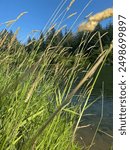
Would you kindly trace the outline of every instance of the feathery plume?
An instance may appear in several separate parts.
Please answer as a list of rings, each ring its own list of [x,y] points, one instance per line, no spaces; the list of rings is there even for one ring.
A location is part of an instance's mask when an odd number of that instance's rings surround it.
[[[69,10],[75,1],[76,0],[71,0],[71,1],[68,7],[67,8],[67,12]]]
[[[79,32],[82,31],[88,31],[92,32],[98,24],[99,22],[105,19],[113,16],[113,9],[111,8],[109,8],[101,12],[96,14],[96,15],[90,17],[87,23],[85,22],[84,22],[79,26],[78,30]]]
[[[76,12],[75,12],[71,14],[66,18],[68,19],[76,15],[78,13]]]

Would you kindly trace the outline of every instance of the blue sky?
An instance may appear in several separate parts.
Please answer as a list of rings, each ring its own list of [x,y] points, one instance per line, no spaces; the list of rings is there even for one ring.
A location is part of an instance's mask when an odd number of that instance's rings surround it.
[[[10,20],[16,19],[16,18],[20,13],[24,12],[28,12],[28,13],[21,17],[11,28],[14,32],[18,27],[20,27],[19,36],[18,36],[20,40],[26,39],[24,38],[33,30],[41,30],[45,25],[53,13],[54,11],[61,2],[65,1],[67,0],[18,0],[0,0],[0,24]],[[112,7],[112,0],[92,0],[91,4],[90,4],[80,17],[78,21],[76,23],[74,27],[76,29],[79,24],[83,21],[85,21],[85,16],[92,12],[94,14],[107,8]],[[73,17],[65,21],[61,24],[67,24],[68,28],[70,27],[75,20],[78,15],[89,1],[90,0],[76,0],[74,4],[72,6],[69,12],[67,13],[65,19],[70,14],[74,12],[77,12],[77,14]],[[64,6],[61,11],[58,15],[68,6],[71,0],[68,0]],[[108,19],[102,23],[104,26],[110,21],[112,20]],[[4,25],[2,25],[1,24],[0,29],[4,28]],[[63,14],[62,17],[64,14],[63,12]]]

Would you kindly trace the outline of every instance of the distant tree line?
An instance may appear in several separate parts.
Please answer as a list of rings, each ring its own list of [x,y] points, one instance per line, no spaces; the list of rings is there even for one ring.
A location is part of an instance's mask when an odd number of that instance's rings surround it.
[[[103,49],[107,49],[113,39],[113,25],[111,24],[109,24],[105,27],[104,28],[99,24],[94,31],[90,33],[86,31],[86,32],[76,32],[68,31],[66,28],[64,32],[62,31],[58,31],[54,28],[53,28],[48,32],[47,32],[45,36],[42,32],[39,37],[40,38],[33,38],[29,37],[26,44],[24,44],[24,45],[19,42],[12,31],[8,32],[7,30],[4,30],[0,32],[0,40],[1,42],[6,35],[6,41],[5,39],[4,43],[0,49],[1,51],[5,51],[9,46],[11,42],[15,42],[15,48],[21,45],[24,46],[25,51],[26,51],[29,53],[36,50],[38,52],[37,53],[45,51],[46,48],[49,47],[55,50],[55,47],[61,46],[61,47],[65,48],[66,46],[68,55],[70,55],[74,56],[77,52],[81,51],[87,56],[88,56],[90,62],[93,62],[101,52],[101,44],[99,39],[101,39]],[[112,54],[110,54],[107,60],[108,63],[112,63]],[[15,41],[12,41],[12,37],[13,39]]]

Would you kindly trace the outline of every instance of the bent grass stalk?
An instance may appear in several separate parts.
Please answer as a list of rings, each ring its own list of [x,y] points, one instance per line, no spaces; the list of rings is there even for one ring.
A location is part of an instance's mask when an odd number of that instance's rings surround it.
[[[79,65],[80,67],[80,62],[84,54],[77,54],[80,55],[76,57],[74,65],[70,69],[66,69],[65,63],[62,60],[52,66],[51,62],[54,58],[58,61],[57,55],[60,50],[60,57],[64,56],[65,52],[65,49],[61,48],[59,43],[54,49],[51,44],[45,51],[38,56],[39,60],[35,60],[39,46],[42,42],[40,40],[38,47],[35,43],[33,49],[36,47],[36,52],[32,52],[29,56],[25,51],[25,47],[21,45],[17,49],[14,43],[16,35],[14,35],[11,42],[8,46],[8,52],[0,52],[0,68],[1,66],[0,75],[0,88],[1,90],[0,95],[1,103],[0,105],[2,113],[0,117],[0,122],[2,119],[2,126],[1,124],[0,135],[2,132],[1,142],[0,144],[1,150],[8,149],[19,149],[23,150],[32,148],[33,149],[51,149],[63,147],[63,150],[66,149],[71,148],[75,150],[81,149],[77,145],[70,142],[72,138],[72,129],[75,117],[78,116],[80,121],[83,111],[79,114],[77,110],[79,106],[73,107],[75,108],[69,106],[71,100],[78,90],[83,86],[86,81],[88,81],[88,86],[91,78],[100,65],[102,65],[105,59],[108,54],[108,51],[103,51],[95,63],[91,67],[83,78],[73,90],[71,91],[73,85],[76,78],[77,72],[80,72]],[[76,20],[73,24],[71,28],[73,27],[75,23],[83,12],[87,8],[91,1],[90,1],[79,15]],[[8,32],[3,38],[0,43],[0,47],[2,47],[8,35]],[[66,80],[65,85],[62,91],[60,85],[63,81],[61,80]],[[73,137],[78,127],[78,122],[74,132]],[[14,60],[19,64],[13,66]],[[10,53],[12,48],[16,53]],[[60,12],[56,11],[53,16]],[[16,18],[18,19],[23,15],[22,14]],[[66,120],[67,115],[71,118]],[[56,52],[50,50],[52,47]],[[60,44],[65,40],[61,39]],[[58,7],[61,8],[63,3]],[[63,17],[60,23],[62,23],[64,16]],[[74,1],[72,0],[70,7]],[[109,48],[112,49],[112,44]],[[87,41],[80,41],[84,43]],[[54,69],[56,66],[57,70]],[[90,91],[93,89],[91,87]],[[69,59],[69,56],[66,58]]]
[[[104,62],[104,60],[109,53],[112,49],[112,45],[109,50],[109,52],[108,50],[105,54],[104,51],[102,55],[97,62],[90,70],[91,71],[88,71],[84,77],[74,89],[67,97],[66,99],[59,107],[49,118],[41,127],[30,141],[30,143],[29,141],[30,145],[33,145],[36,141],[37,139],[43,132],[49,124],[60,111],[69,104],[71,99],[72,99],[73,95],[76,94],[76,93],[85,82],[90,78],[91,78],[91,77],[97,69],[102,62]],[[90,97],[91,91],[90,93],[88,98]],[[82,112],[81,114],[80,118],[81,120]],[[91,90],[92,92],[93,87]],[[86,105],[85,106],[86,108]]]
[[[84,30],[92,32],[98,24],[100,22],[103,20],[113,16],[113,10],[114,9],[110,8],[108,9],[107,9],[99,13],[95,14],[95,15],[90,17],[87,23],[85,22],[82,23],[79,27],[79,31],[86,31]]]
[[[84,105],[81,112],[78,120],[76,126],[74,130],[73,137],[72,141],[74,142],[74,140],[77,128],[78,128],[80,120],[81,120],[81,116],[82,117],[87,105],[92,92],[95,84],[97,80],[101,70],[105,62],[107,57],[111,51],[112,49],[112,44],[111,46],[108,51],[107,49],[105,54],[104,51],[102,53],[104,54],[103,57],[102,56],[99,60],[101,61],[99,61],[95,64],[94,73],[96,71],[100,64],[101,64],[101,67],[99,69],[94,81],[91,87],[88,95]]]

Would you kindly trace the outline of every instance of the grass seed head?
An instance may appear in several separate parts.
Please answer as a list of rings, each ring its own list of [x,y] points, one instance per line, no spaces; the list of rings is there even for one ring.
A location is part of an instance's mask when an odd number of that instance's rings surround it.
[[[79,26],[78,30],[79,32],[84,31],[88,31],[92,32],[98,24],[99,22],[113,16],[113,9],[111,8],[109,8],[99,13],[95,14],[95,15],[90,17],[88,21],[89,22],[84,22]]]

